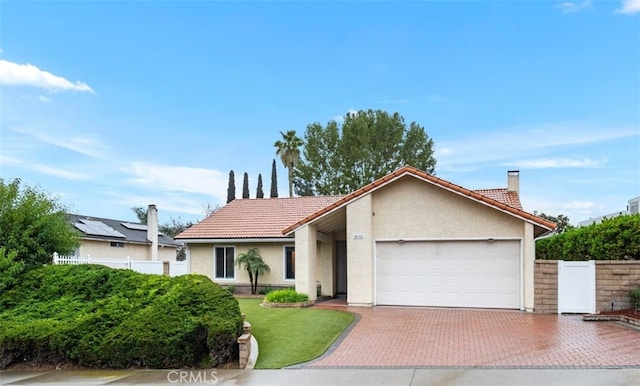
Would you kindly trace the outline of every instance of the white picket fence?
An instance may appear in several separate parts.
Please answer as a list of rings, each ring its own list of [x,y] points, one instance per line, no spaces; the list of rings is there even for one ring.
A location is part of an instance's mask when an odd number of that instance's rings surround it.
[[[64,264],[78,265],[81,264],[97,264],[119,269],[130,269],[141,273],[162,275],[164,272],[164,261],[139,261],[133,260],[129,257],[123,258],[100,258],[87,255],[86,257],[80,256],[62,256],[57,253],[53,253],[53,261],[55,265]],[[173,277],[188,274],[189,272],[188,261],[169,261],[169,275]]]

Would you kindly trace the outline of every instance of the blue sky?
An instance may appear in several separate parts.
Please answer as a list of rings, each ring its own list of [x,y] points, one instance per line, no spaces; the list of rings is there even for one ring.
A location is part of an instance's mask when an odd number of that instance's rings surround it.
[[[373,108],[396,112],[424,126],[436,146],[436,175],[471,189],[505,187],[507,170],[520,169],[522,203],[526,210],[568,215],[573,222],[625,209],[629,199],[640,195],[640,0],[612,1],[563,1],[279,2],[76,2],[0,1],[0,177],[9,180],[16,178],[56,195],[73,213],[135,221],[131,207],[158,204],[161,223],[177,217],[186,222],[203,218],[203,205],[224,205],[229,171],[235,171],[237,195],[241,194],[243,172],[249,173],[251,197],[255,196],[257,177],[261,172],[267,196],[275,142],[283,131],[295,129],[301,137],[308,123],[338,120],[348,111]],[[279,195],[287,196],[286,171],[278,159]]]

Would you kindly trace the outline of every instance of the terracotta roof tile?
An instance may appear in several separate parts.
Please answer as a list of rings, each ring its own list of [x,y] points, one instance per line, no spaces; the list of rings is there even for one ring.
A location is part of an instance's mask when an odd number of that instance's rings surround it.
[[[518,193],[511,191],[505,188],[500,188],[496,189],[489,189],[473,190],[476,192],[492,199],[496,201],[501,202],[505,204],[520,210],[523,210],[519,197]]]
[[[314,196],[310,197],[279,198],[257,199],[237,199],[229,203],[205,219],[186,230],[176,237],[176,239],[232,239],[255,238],[283,238],[282,229],[326,207],[341,198],[343,196]]]
[[[496,208],[510,213],[533,223],[541,228],[535,232],[536,235],[544,233],[547,230],[555,230],[556,224],[542,218],[526,212],[519,208],[507,204],[497,199],[497,189],[484,190],[488,194],[494,196],[495,198],[465,188],[429,174],[421,170],[409,166],[405,166],[337,200],[328,206],[308,216],[289,226],[282,231],[283,234],[288,234],[304,224],[308,223],[321,216],[363,195],[404,175],[411,175],[429,181],[434,184],[453,191],[457,193],[474,199]]]

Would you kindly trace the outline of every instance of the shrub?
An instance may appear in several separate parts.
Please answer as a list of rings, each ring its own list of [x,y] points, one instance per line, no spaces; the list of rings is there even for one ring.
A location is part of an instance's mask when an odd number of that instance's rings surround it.
[[[630,295],[632,307],[633,308],[640,311],[640,288],[636,288],[636,289],[630,291]]]
[[[569,230],[564,233],[536,241],[536,258],[547,260],[564,260],[568,261],[579,260],[640,260],[640,214],[626,215],[604,220],[599,224],[594,224],[584,227],[576,228]]]
[[[235,285],[231,284],[230,284],[226,286],[226,290],[232,294],[234,293],[236,289]]]
[[[17,283],[20,275],[27,269],[26,265],[24,261],[16,261],[17,255],[17,251],[12,250],[8,252],[5,247],[0,247],[0,292],[4,291],[11,287]]]
[[[295,303],[308,301],[308,295],[299,293],[292,289],[283,289],[279,290],[273,291],[267,294],[265,298],[265,302],[272,303]]]
[[[40,267],[23,275],[19,283],[9,290],[0,293],[0,370],[18,360],[24,360],[54,364],[67,362],[92,367],[128,368],[134,366],[143,366],[151,368],[175,368],[199,366],[204,363],[214,366],[234,360],[237,356],[236,338],[242,333],[242,321],[237,301],[229,292],[202,275],[186,275],[172,278],[92,265],[54,265]]]
[[[259,294],[264,295],[268,294],[276,290],[276,288],[269,286],[267,286],[263,288],[259,291]]]

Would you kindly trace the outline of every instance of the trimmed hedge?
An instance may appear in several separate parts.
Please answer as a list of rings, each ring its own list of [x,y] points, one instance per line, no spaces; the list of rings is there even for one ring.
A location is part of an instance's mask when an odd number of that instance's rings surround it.
[[[585,227],[575,228],[563,233],[536,241],[536,258],[546,260],[580,261],[585,260],[640,260],[640,214],[626,215],[604,220],[599,224],[593,224]]]
[[[308,295],[304,294],[298,293],[293,289],[283,289],[269,292],[265,297],[265,302],[270,303],[297,303],[304,302],[308,301]]]
[[[89,367],[108,368],[125,368],[142,366],[152,368],[172,368],[214,366],[237,359],[237,338],[242,332],[242,319],[237,300],[226,290],[202,275],[188,275],[172,278],[94,265],[52,265],[40,267],[24,274],[18,284],[0,294],[0,370],[15,362],[29,361],[44,364],[72,363]]]

